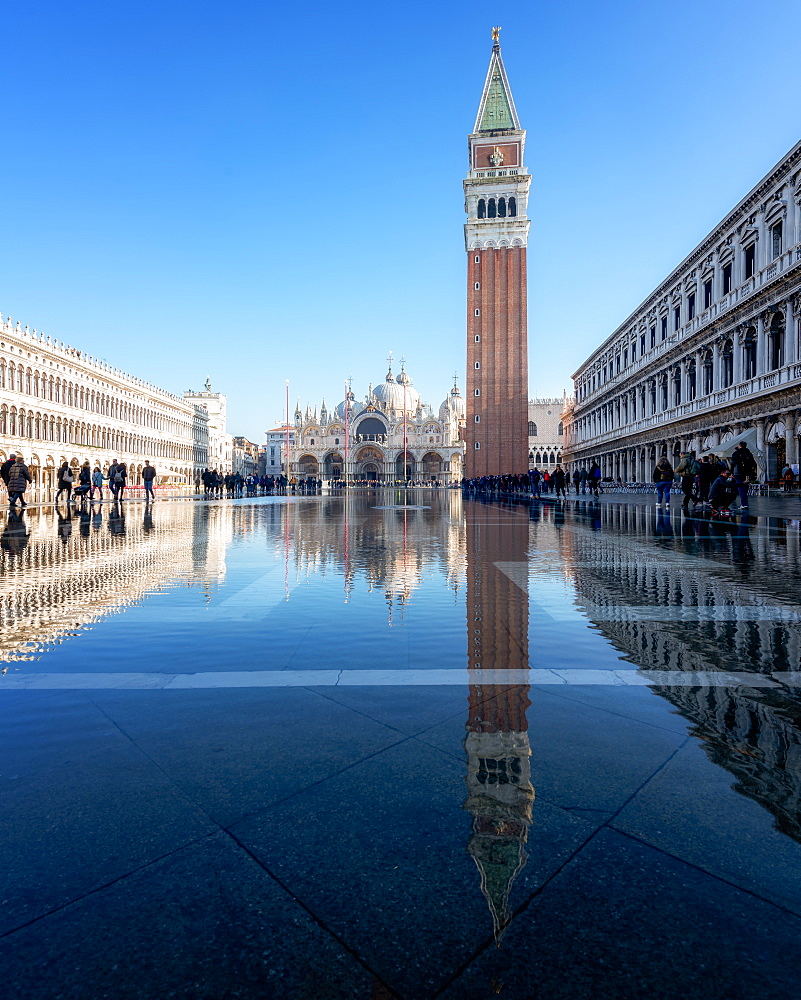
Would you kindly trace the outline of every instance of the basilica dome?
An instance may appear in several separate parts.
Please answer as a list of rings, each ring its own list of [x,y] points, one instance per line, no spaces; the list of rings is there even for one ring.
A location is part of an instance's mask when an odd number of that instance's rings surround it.
[[[439,410],[439,415],[441,420],[446,420],[450,414],[454,414],[458,418],[464,418],[466,414],[466,407],[464,399],[460,394],[458,388],[454,386],[449,395],[442,403]]]
[[[385,381],[374,388],[373,395],[379,407],[385,412],[392,410],[403,412],[405,399],[405,407],[407,414],[416,413],[421,403],[421,397],[403,370],[396,381],[391,370],[387,374]]]

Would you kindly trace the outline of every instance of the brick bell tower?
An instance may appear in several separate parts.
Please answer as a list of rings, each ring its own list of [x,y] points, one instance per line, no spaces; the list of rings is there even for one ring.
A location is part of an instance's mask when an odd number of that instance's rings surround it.
[[[469,138],[469,171],[464,183],[466,213],[465,240],[467,255],[467,373],[465,478],[524,472],[528,467],[527,290],[526,252],[529,227],[527,207],[530,178],[524,167],[525,130],[521,130],[503,62],[498,37],[500,28],[494,28],[491,59],[473,131]]]

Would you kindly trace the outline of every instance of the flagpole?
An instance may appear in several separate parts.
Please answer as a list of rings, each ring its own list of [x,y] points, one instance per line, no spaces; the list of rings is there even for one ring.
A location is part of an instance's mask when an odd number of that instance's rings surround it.
[[[286,416],[285,439],[285,476],[287,480],[287,485],[288,487],[289,475],[289,445],[290,435],[289,430],[290,426],[289,417],[289,381],[287,378],[286,383]]]
[[[348,381],[346,378],[345,383],[345,478],[345,488],[347,491],[349,479],[349,391]]]

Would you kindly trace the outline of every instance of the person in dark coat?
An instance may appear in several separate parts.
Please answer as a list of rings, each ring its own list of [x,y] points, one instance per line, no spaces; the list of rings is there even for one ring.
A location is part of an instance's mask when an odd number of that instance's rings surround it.
[[[28,468],[25,464],[21,455],[17,456],[9,474],[8,487],[9,499],[11,508],[15,510],[17,500],[19,500],[21,508],[28,506],[24,499],[24,494],[27,489],[28,484],[32,481],[32,477]]]
[[[59,467],[57,474],[57,484],[58,488],[56,493],[54,503],[58,504],[61,494],[66,491],[68,504],[70,500],[74,481],[74,476],[69,465],[66,461]]]
[[[740,508],[748,509],[748,488],[749,484],[756,481],[758,470],[755,458],[744,442],[741,442],[735,449],[731,457],[731,469],[739,496]]]
[[[709,496],[709,502],[714,514],[723,511],[729,512],[730,505],[737,495],[738,491],[738,487],[732,480],[732,474],[729,470],[724,469],[713,483],[710,489]]]
[[[13,466],[16,459],[16,453],[11,453],[8,460],[0,465],[0,477],[7,488],[11,467]]]
[[[700,461],[700,471],[698,475],[699,489],[699,498],[702,503],[706,504],[709,499],[709,493],[711,485],[719,475],[720,469],[716,459],[711,459],[710,456],[703,456]]]
[[[672,466],[666,456],[661,456],[657,462],[653,472],[653,480],[655,484],[657,497],[657,506],[661,507],[665,503],[670,507],[670,493],[674,478],[674,471]]]
[[[566,491],[565,487],[566,479],[565,473],[558,464],[551,475],[551,480],[553,484],[555,494],[558,499],[560,494],[566,498]]]

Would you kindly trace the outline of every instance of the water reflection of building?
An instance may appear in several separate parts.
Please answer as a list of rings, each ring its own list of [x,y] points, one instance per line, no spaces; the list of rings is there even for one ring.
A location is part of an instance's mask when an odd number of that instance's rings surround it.
[[[531,781],[527,716],[529,685],[519,684],[470,684],[465,742],[468,796],[463,807],[472,814],[472,830],[467,849],[480,873],[480,886],[490,909],[497,944],[511,918],[509,899],[514,881],[528,859],[525,847],[531,822],[534,791]],[[506,562],[519,562],[528,545],[528,519],[503,507],[468,501],[465,510],[467,553],[467,629],[469,670],[519,671],[528,669],[528,593],[497,566]]]
[[[323,578],[330,572],[344,575],[346,593],[360,581],[369,589],[385,592],[390,617],[396,616],[428,575],[435,574],[444,576],[452,590],[458,591],[464,575],[464,527],[462,519],[462,496],[460,491],[431,489],[413,493],[380,491],[361,493],[358,507],[347,497],[324,497],[273,506],[268,515],[271,525],[271,543],[276,554],[285,556],[296,580],[315,574]]]
[[[798,669],[801,658],[801,624],[791,617],[798,607],[787,603],[798,594],[797,570],[787,565],[787,573],[770,572],[786,558],[787,540],[777,546],[765,530],[733,525],[710,535],[708,522],[696,522],[690,537],[668,525],[656,543],[646,537],[653,513],[620,509],[600,512],[605,532],[592,532],[577,526],[565,533],[565,557],[574,579],[578,599],[596,628],[641,669],[684,671],[736,670],[765,674]],[[710,759],[737,777],[736,790],[762,804],[775,818],[777,828],[801,842],[801,703],[794,689],[711,686],[671,686],[656,683],[652,690],[672,704],[692,724],[691,733],[701,740]],[[745,586],[742,580],[742,559],[759,564]],[[626,536],[615,530],[625,512],[629,522]]]
[[[204,524],[201,508],[180,504],[158,505],[156,513],[140,504],[93,505],[68,516],[65,507],[60,514],[36,508],[27,512],[23,522],[28,533],[24,543],[10,553],[4,546],[0,569],[0,662],[35,660],[47,646],[77,635],[95,621],[142,601],[149,594],[188,579],[205,579],[205,571],[215,583],[224,575],[226,535],[223,525],[231,520],[228,511],[217,508]],[[188,545],[184,532],[192,538]]]

